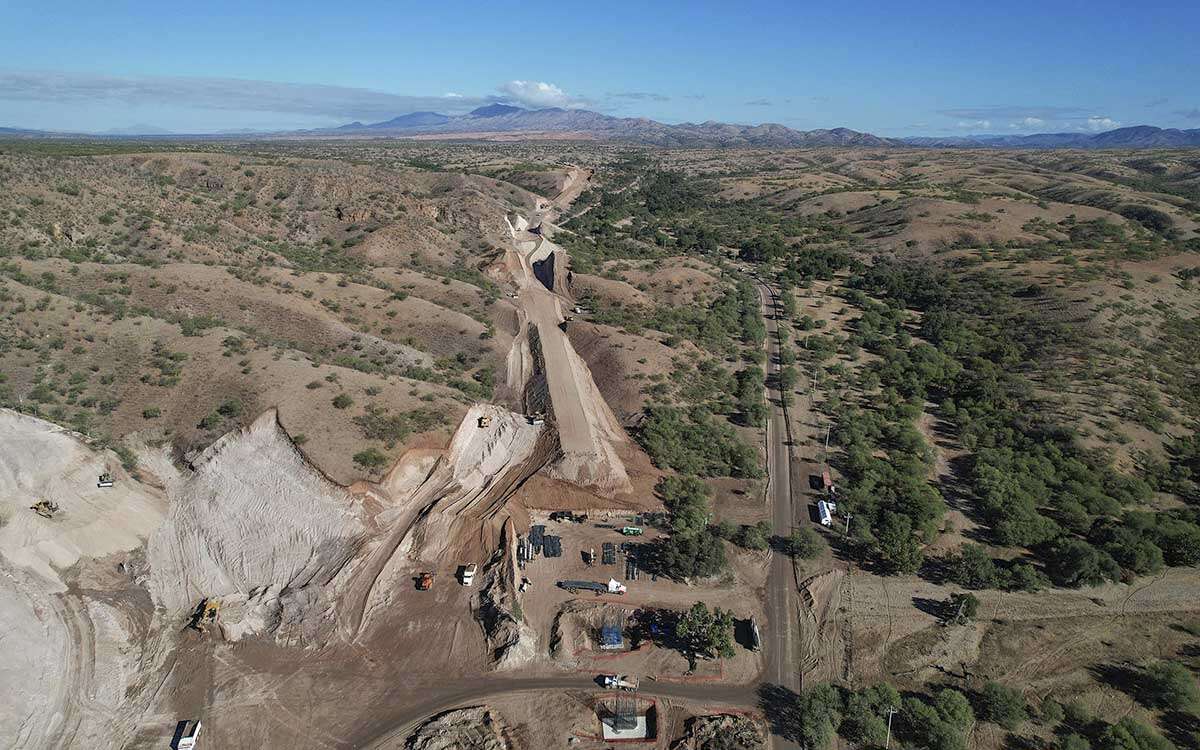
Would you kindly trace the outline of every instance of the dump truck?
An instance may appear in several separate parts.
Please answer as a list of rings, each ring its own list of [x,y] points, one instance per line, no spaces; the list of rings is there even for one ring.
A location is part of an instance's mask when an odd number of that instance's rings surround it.
[[[44,518],[51,519],[59,510],[59,506],[52,501],[46,500],[39,500],[29,508]]]
[[[636,691],[639,685],[639,681],[637,677],[632,675],[626,675],[606,674],[601,676],[603,686],[606,688],[627,691]]]
[[[98,475],[97,488],[109,488],[114,486],[113,478],[111,473],[107,472]]]
[[[593,581],[569,580],[559,581],[557,584],[558,587],[571,592],[576,593],[580,591],[591,591],[597,594],[609,593],[623,595],[627,590],[626,586],[611,578],[607,584]]]
[[[417,583],[417,589],[423,591],[430,590],[433,582],[434,573],[430,572],[422,572],[418,578]]]

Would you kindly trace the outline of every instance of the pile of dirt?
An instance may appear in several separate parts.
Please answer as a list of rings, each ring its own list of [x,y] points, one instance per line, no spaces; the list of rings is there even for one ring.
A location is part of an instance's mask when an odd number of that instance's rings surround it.
[[[761,750],[766,747],[765,733],[759,723],[744,716],[725,714],[695,717],[688,722],[685,735],[672,745],[672,750],[703,750],[707,748],[719,747],[725,750]]]
[[[537,656],[537,633],[524,622],[520,614],[519,592],[516,583],[518,576],[515,533],[511,520],[504,524],[501,546],[490,565],[479,599],[479,615],[491,646],[497,669],[510,669],[525,666]]]
[[[149,589],[157,605],[175,611],[191,609],[204,597],[220,597],[227,608],[220,618],[228,638],[273,630],[281,621],[284,595],[296,599],[307,586],[322,587],[333,579],[362,546],[365,527],[361,509],[344,489],[330,482],[308,465],[279,425],[273,409],[260,416],[248,429],[223,436],[194,462],[195,471],[168,489],[173,502],[166,520],[149,540],[148,559],[151,565]]]
[[[497,716],[487,707],[477,706],[447,712],[439,715],[422,724],[405,742],[405,750],[459,750],[467,747],[473,750],[511,750],[512,744],[506,739],[506,729]]]

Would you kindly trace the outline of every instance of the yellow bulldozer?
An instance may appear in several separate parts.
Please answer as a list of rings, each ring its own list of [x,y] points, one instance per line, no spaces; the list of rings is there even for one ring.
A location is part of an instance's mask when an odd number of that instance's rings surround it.
[[[59,510],[59,506],[52,501],[42,499],[38,501],[29,508],[39,515],[48,519],[52,518]]]

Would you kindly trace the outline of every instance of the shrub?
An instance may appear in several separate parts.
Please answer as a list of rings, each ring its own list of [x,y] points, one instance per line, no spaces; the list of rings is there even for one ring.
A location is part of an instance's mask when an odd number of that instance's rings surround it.
[[[354,403],[352,398],[347,393],[340,393],[332,399],[332,405],[338,409],[345,409],[349,407]]]
[[[388,460],[386,456],[374,448],[369,448],[354,454],[353,459],[354,462],[365,469],[372,470],[378,469],[386,464]]]

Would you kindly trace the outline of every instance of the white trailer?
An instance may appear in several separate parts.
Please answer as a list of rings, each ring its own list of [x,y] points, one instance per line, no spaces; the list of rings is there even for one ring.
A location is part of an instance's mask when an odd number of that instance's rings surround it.
[[[477,564],[470,564],[463,567],[461,578],[461,585],[468,587],[472,585],[477,569]]]
[[[819,519],[821,524],[828,527],[832,525],[832,519],[833,515],[836,510],[836,506],[832,503],[822,500],[817,503],[817,506]]]

